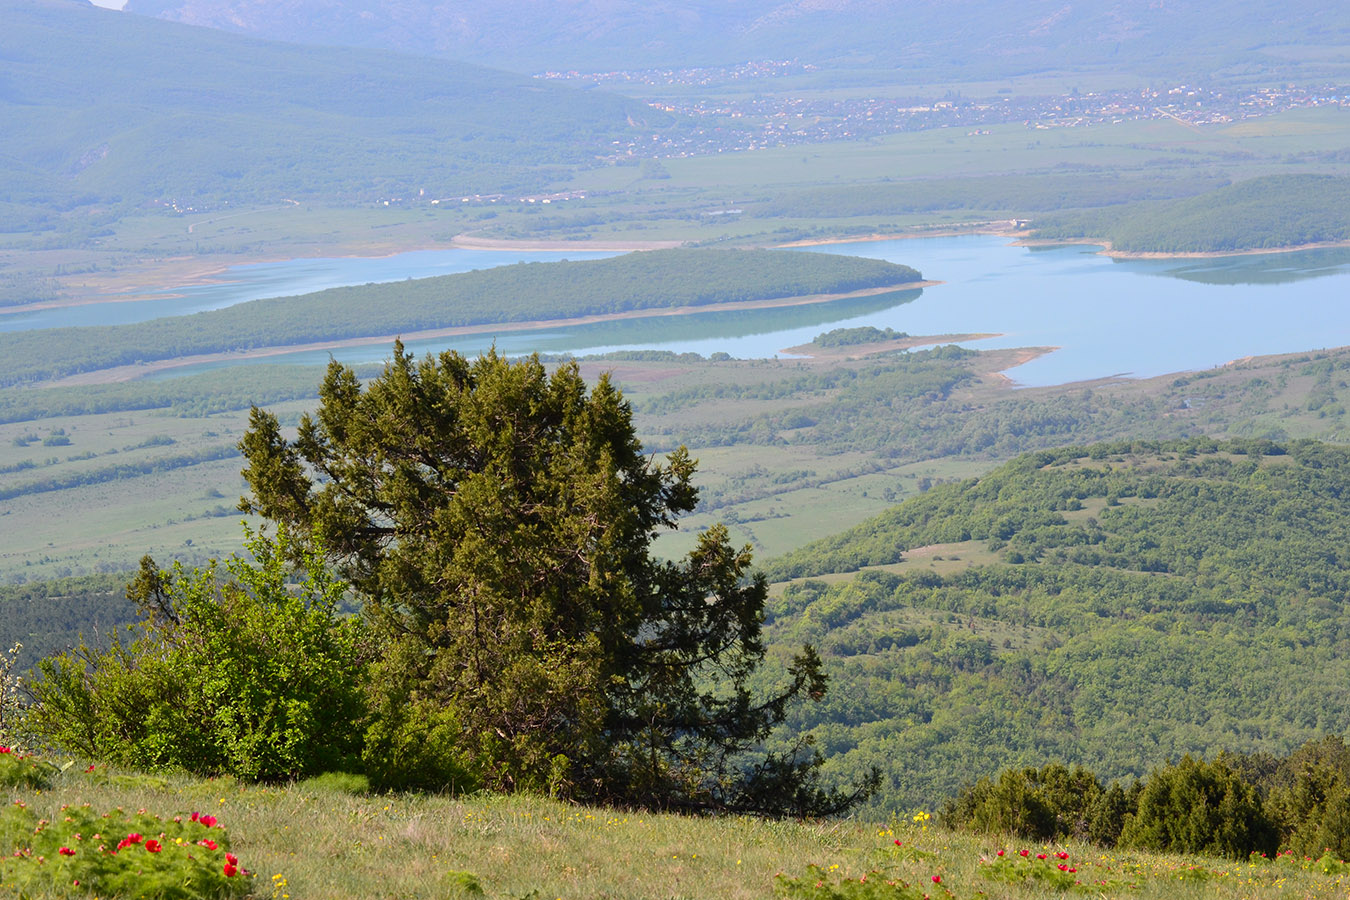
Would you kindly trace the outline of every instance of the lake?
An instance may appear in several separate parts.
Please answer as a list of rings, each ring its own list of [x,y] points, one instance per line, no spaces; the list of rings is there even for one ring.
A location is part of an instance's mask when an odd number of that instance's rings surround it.
[[[884,259],[912,266],[941,286],[804,307],[694,314],[523,332],[506,332],[408,343],[417,353],[452,348],[471,355],[494,345],[503,353],[597,353],[629,349],[663,349],[707,355],[719,351],[743,358],[774,357],[828,329],[869,325],[922,335],[950,333],[999,333],[999,337],[969,343],[975,349],[1039,346],[1059,348],[1006,373],[1022,386],[1048,385],[1112,376],[1142,377],[1211,367],[1246,356],[1350,345],[1350,249],[1330,249],[1212,259],[1114,261],[1087,247],[1021,248],[996,235],[963,236],[836,244],[812,249]],[[495,251],[447,250],[402,254],[382,259],[299,260],[232,268],[222,283],[169,291],[183,297],[103,305],[126,308],[115,315],[153,317],[165,308],[139,304],[179,303],[178,312],[223,306],[262,296],[281,296],[345,284],[398,280],[529,260],[598,258],[606,253],[511,253]],[[388,346],[336,349],[331,355],[350,364],[387,358]],[[268,356],[266,363],[326,364],[330,351]],[[200,371],[202,367],[175,369],[172,374]]]

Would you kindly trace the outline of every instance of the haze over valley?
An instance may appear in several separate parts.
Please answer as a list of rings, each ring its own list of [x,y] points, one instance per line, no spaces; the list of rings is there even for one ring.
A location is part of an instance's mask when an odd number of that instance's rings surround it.
[[[984,891],[1018,899],[1090,879],[1104,896],[1232,897],[1239,870],[1252,897],[1333,896],[1350,858],[1350,707],[1345,703],[1350,437],[1350,8],[1302,3],[789,0],[508,2],[169,0],[0,0],[0,652],[0,739],[0,789],[25,802],[151,810],[117,822],[138,839],[86,865],[74,820],[40,840],[21,810],[0,818],[0,885],[37,884],[35,896],[172,896],[262,897],[273,896],[826,896]],[[321,804],[323,829],[300,829],[301,804]],[[231,845],[202,814],[231,818]]]

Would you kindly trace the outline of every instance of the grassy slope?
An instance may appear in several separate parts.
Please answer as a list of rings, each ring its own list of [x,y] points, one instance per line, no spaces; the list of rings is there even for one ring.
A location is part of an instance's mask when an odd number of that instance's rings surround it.
[[[501,190],[513,185],[540,185],[567,165],[589,162],[610,139],[630,133],[633,122],[660,123],[665,119],[644,105],[608,94],[583,93],[476,66],[369,51],[298,48],[117,13],[63,0],[2,0],[0,9],[5,25],[0,44],[7,63],[0,84],[0,113],[8,125],[0,135],[0,158],[6,159],[2,195],[35,208],[60,211],[118,204],[130,209],[152,201],[281,202],[282,198],[362,200],[408,195]]]
[[[933,897],[990,895],[1019,900],[1052,896],[1045,888],[1004,885],[982,878],[983,862],[1002,848],[1039,850],[1035,845],[954,833],[905,818],[877,825],[862,821],[795,823],[736,818],[702,819],[568,805],[530,797],[353,796],[308,785],[268,787],[174,777],[83,771],[83,763],[58,778],[53,790],[40,792],[0,789],[0,802],[22,801],[54,818],[63,804],[144,809],[164,817],[208,810],[229,831],[241,865],[256,874],[255,897],[394,897],[411,900],[453,897],[661,900],[711,897],[742,900],[772,896],[777,875],[800,876],[809,863],[822,867],[831,881],[876,873],[913,884]],[[1088,880],[1108,880],[1119,885],[1095,893],[1148,900],[1215,900],[1240,896],[1256,899],[1343,896],[1340,877],[1305,870],[1300,863],[1252,866],[1222,860],[1133,853],[1106,854],[1085,845],[1068,845],[1071,860]],[[467,888],[466,872],[482,886],[479,895]]]

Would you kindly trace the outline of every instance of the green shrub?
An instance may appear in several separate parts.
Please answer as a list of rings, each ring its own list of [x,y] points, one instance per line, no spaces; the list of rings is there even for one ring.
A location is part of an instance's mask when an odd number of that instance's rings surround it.
[[[994,780],[986,778],[966,787],[943,811],[943,818],[952,826],[992,833],[1012,834],[1039,840],[1052,840],[1070,837],[1086,838],[1093,829],[1094,816],[1099,818],[1102,813],[1096,808],[1104,793],[1102,786],[1093,773],[1080,767],[1068,768],[1058,762],[1043,767],[1005,770]]]
[[[229,851],[229,837],[211,816],[175,817],[167,820],[141,812],[129,814],[119,809],[99,816],[87,806],[65,808],[51,821],[41,819],[21,802],[0,809],[0,886],[7,896],[66,896],[76,892],[130,900],[194,900],[241,897],[251,893],[254,878]]]
[[[1267,811],[1280,824],[1282,836],[1281,845],[1302,856],[1317,856],[1328,850],[1342,859],[1350,857],[1350,749],[1340,736],[1328,736],[1307,743],[1282,760],[1264,780],[1267,792]]]
[[[48,787],[54,770],[50,765],[44,763],[29,755],[23,754],[10,747],[0,745],[0,788],[22,787],[39,789]]]
[[[296,592],[288,589],[290,545],[284,534],[276,541],[250,535],[247,544],[255,563],[232,557],[222,578],[215,563],[204,569],[158,571],[147,557],[136,582],[128,589],[146,617],[143,634],[129,645],[118,641],[104,654],[83,649],[40,662],[40,678],[33,685],[32,730],[61,749],[137,769],[179,768],[198,774],[229,774],[248,779],[278,779],[352,768],[362,743],[359,724],[364,716],[358,621],[336,615],[345,586],[329,577],[316,554],[304,555],[305,579]]]
[[[480,781],[477,767],[462,748],[466,745],[461,724],[453,709],[416,696],[415,691],[394,674],[404,670],[400,654],[416,652],[410,643],[390,647],[385,659],[374,667],[373,680],[375,684],[372,720],[366,731],[362,760],[372,786],[379,790],[412,790],[469,792],[478,788]]]
[[[1274,853],[1278,842],[1277,829],[1260,802],[1255,789],[1232,771],[1222,758],[1210,763],[1186,755],[1179,762],[1155,770],[1145,782],[1139,797],[1137,813],[1125,824],[1120,840],[1121,846],[1167,852],[1190,853],[1240,859],[1254,852]]]

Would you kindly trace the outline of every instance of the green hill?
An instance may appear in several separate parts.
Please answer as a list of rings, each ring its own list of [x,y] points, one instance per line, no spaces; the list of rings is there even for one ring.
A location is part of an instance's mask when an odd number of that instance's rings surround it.
[[[808,640],[819,645],[832,679],[827,699],[792,722],[793,729],[812,730],[840,774],[880,764],[889,780],[880,804],[895,811],[950,795],[965,781],[1014,765],[1040,765],[1051,759],[1084,764],[1107,779],[1138,774],[1187,752],[1211,757],[1220,750],[1286,752],[1315,736],[1350,730],[1350,699],[1342,688],[1350,676],[1350,449],[1315,443],[1195,441],[1101,445],[1025,455],[982,478],[939,486],[851,530],[769,563],[770,577],[799,579],[872,567],[851,579],[799,580],[786,587],[773,610],[772,639],[789,647]]]
[[[297,47],[113,12],[72,0],[0,0],[0,121],[0,195],[19,209],[0,229],[26,229],[52,223],[43,219],[79,208],[97,219],[102,208],[178,203],[179,207],[282,200],[367,201],[426,194],[431,197],[528,188],[547,183],[565,167],[591,163],[618,137],[667,122],[664,113],[611,94],[583,92],[477,66],[368,50]]]
[[[1043,239],[1101,239],[1109,242],[1114,251],[1175,253],[1196,252],[1219,253],[1294,247],[1308,244],[1350,241],[1350,177],[1308,174],[1265,176],[1226,186],[1195,196],[1168,202],[1139,203],[1117,208],[1049,216],[1036,224],[1035,237]]]

